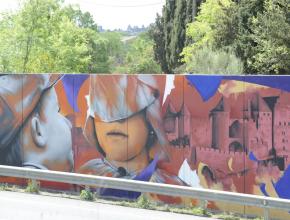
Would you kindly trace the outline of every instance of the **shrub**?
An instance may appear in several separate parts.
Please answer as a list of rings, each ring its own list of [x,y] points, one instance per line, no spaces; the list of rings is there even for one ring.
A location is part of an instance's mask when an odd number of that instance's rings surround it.
[[[193,73],[200,74],[223,74],[230,75],[243,74],[243,65],[240,59],[235,56],[235,55],[230,48],[228,51],[220,50],[214,50],[208,47],[205,47],[191,52],[192,54],[190,58],[188,55],[188,59],[185,61],[186,71]]]
[[[28,184],[25,190],[25,192],[34,193],[38,194],[40,189],[40,183],[39,181],[30,179],[29,181],[28,179]]]
[[[90,201],[94,201],[95,199],[95,197],[93,193],[88,189],[83,189],[85,190],[81,190],[80,196],[81,200]]]
[[[1,184],[0,185],[0,191],[6,191],[8,187],[8,184],[7,183],[3,183]]]
[[[141,195],[138,200],[137,202],[137,206],[140,208],[146,209],[150,209],[151,208],[151,204],[149,200],[143,195]]]

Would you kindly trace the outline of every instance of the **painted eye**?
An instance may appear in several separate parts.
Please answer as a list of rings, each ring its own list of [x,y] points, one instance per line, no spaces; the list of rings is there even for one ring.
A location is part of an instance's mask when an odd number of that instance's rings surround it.
[[[58,107],[58,114],[61,110],[60,107]]]

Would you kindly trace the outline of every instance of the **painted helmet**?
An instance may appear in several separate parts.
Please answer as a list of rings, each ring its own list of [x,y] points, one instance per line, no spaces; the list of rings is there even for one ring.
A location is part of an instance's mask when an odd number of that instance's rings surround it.
[[[33,111],[37,105],[43,93],[53,86],[61,77],[61,75],[55,74],[30,75],[6,74],[1,74],[0,77],[0,150],[6,148],[16,135],[20,129],[22,125],[28,117]]]
[[[90,84],[89,95],[87,98],[88,105],[87,120],[85,126],[84,133],[89,142],[94,146],[98,146],[94,128],[94,120],[98,120],[104,122],[112,122],[128,118],[146,109],[146,118],[157,137],[157,141],[161,147],[166,144],[166,139],[162,127],[160,111],[159,89],[157,83],[156,76],[148,75],[90,75]]]

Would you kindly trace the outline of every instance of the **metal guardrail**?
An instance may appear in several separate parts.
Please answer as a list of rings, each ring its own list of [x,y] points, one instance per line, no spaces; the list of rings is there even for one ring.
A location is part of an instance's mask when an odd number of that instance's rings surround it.
[[[269,219],[269,209],[278,209],[290,211],[290,200],[253,195],[221,191],[188,187],[189,186],[181,186],[148,182],[138,181],[107,177],[96,176],[73,173],[32,169],[26,168],[6,166],[0,165],[0,176],[14,177],[39,180],[58,182],[82,185],[117,189],[147,193],[151,193],[172,196],[183,197],[187,197],[201,200],[218,201],[240,204],[240,205],[260,207],[264,209],[264,215],[265,219]]]

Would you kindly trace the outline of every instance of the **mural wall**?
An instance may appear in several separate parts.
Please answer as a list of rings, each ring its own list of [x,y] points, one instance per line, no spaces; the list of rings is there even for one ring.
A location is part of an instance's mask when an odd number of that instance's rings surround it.
[[[224,76],[172,75],[73,75],[43,74],[41,75],[0,75],[0,164],[6,165],[72,172],[188,186],[245,193],[290,199],[290,144],[290,76]],[[101,188],[94,189],[100,196],[137,199],[141,193]],[[195,204],[199,201],[156,195],[146,195],[157,201],[178,204]],[[209,202],[207,207],[225,210],[235,208],[229,204]],[[75,186],[51,183],[43,183],[50,187],[74,190]],[[246,207],[236,207],[237,211],[255,213],[259,211]],[[24,182],[10,178],[2,178],[1,182]]]

